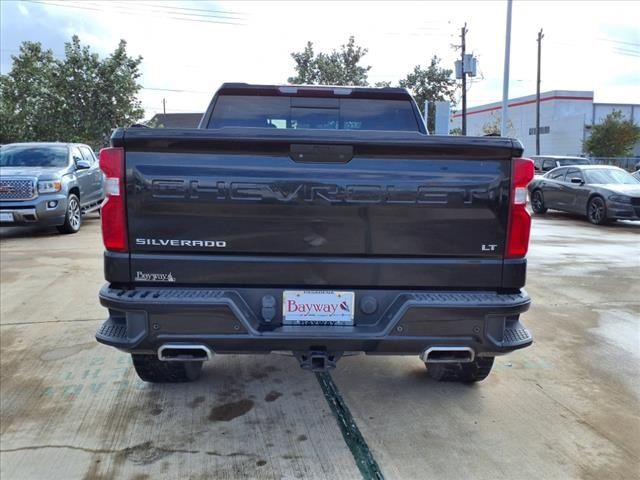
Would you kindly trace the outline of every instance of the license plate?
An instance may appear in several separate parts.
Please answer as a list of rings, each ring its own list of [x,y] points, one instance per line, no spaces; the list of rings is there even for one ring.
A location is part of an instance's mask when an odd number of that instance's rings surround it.
[[[14,220],[13,213],[9,212],[0,212],[0,222],[14,222]]]
[[[322,291],[283,291],[283,324],[288,325],[321,326],[352,326],[354,322],[354,292]]]

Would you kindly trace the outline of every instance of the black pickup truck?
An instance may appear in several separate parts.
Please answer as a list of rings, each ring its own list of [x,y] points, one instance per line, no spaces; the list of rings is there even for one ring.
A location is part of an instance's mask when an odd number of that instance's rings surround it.
[[[197,129],[118,128],[111,138],[112,147],[100,151],[100,163],[106,178],[107,199],[101,210],[106,284],[98,297],[110,314],[96,335],[98,341],[130,353],[138,375],[147,382],[193,381],[213,354],[286,352],[294,354],[302,367],[317,371],[333,368],[341,355],[357,353],[419,356],[434,379],[473,382],[486,378],[496,356],[530,345],[533,339],[518,317],[529,308],[530,299],[524,290],[530,221],[526,207],[526,186],[533,176],[533,162],[522,158],[522,144],[512,139],[428,135],[416,104],[405,89],[225,84],[216,93]]]

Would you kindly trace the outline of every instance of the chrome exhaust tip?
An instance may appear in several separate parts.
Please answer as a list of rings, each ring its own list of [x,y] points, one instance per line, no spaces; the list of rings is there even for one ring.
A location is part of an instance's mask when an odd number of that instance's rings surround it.
[[[475,358],[475,353],[473,349],[469,347],[437,346],[435,347],[430,347],[420,354],[420,359],[426,363],[465,363],[472,362]]]
[[[160,361],[177,361],[181,362],[196,361],[207,361],[212,359],[214,353],[207,346],[200,344],[174,343],[167,343],[159,347],[157,354]]]

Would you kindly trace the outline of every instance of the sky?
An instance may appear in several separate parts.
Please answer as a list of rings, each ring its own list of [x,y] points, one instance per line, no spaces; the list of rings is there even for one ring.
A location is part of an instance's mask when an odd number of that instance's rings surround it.
[[[313,41],[316,51],[329,51],[347,42],[349,36],[354,35],[358,44],[369,49],[362,63],[371,66],[369,77],[371,83],[386,80],[396,82],[419,65],[427,65],[433,55],[440,56],[443,67],[452,68],[459,54],[451,46],[460,43],[460,29],[467,23],[467,53],[472,53],[478,58],[478,75],[469,83],[468,107],[502,100],[507,1],[391,2],[374,1],[324,2],[291,1],[287,2],[131,1],[0,0],[0,72],[6,74],[11,68],[11,55],[16,55],[22,41],[39,41],[59,57],[63,57],[64,45],[75,33],[99,55],[107,55],[116,48],[120,38],[127,41],[129,54],[143,56],[140,98],[147,118],[163,111],[162,100],[166,100],[166,112],[203,112],[215,90],[224,82],[283,83],[295,73],[291,52],[303,50],[307,41]],[[640,2],[626,1],[538,1],[514,0],[513,9],[509,94],[510,98],[534,94],[536,86],[537,32],[543,28],[541,90],[568,90],[595,91],[595,102],[640,103]]]

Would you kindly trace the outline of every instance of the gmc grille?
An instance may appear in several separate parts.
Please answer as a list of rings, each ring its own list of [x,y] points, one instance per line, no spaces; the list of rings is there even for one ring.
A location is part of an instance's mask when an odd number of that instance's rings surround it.
[[[35,185],[33,180],[29,179],[0,179],[0,200],[29,200],[35,197]]]

